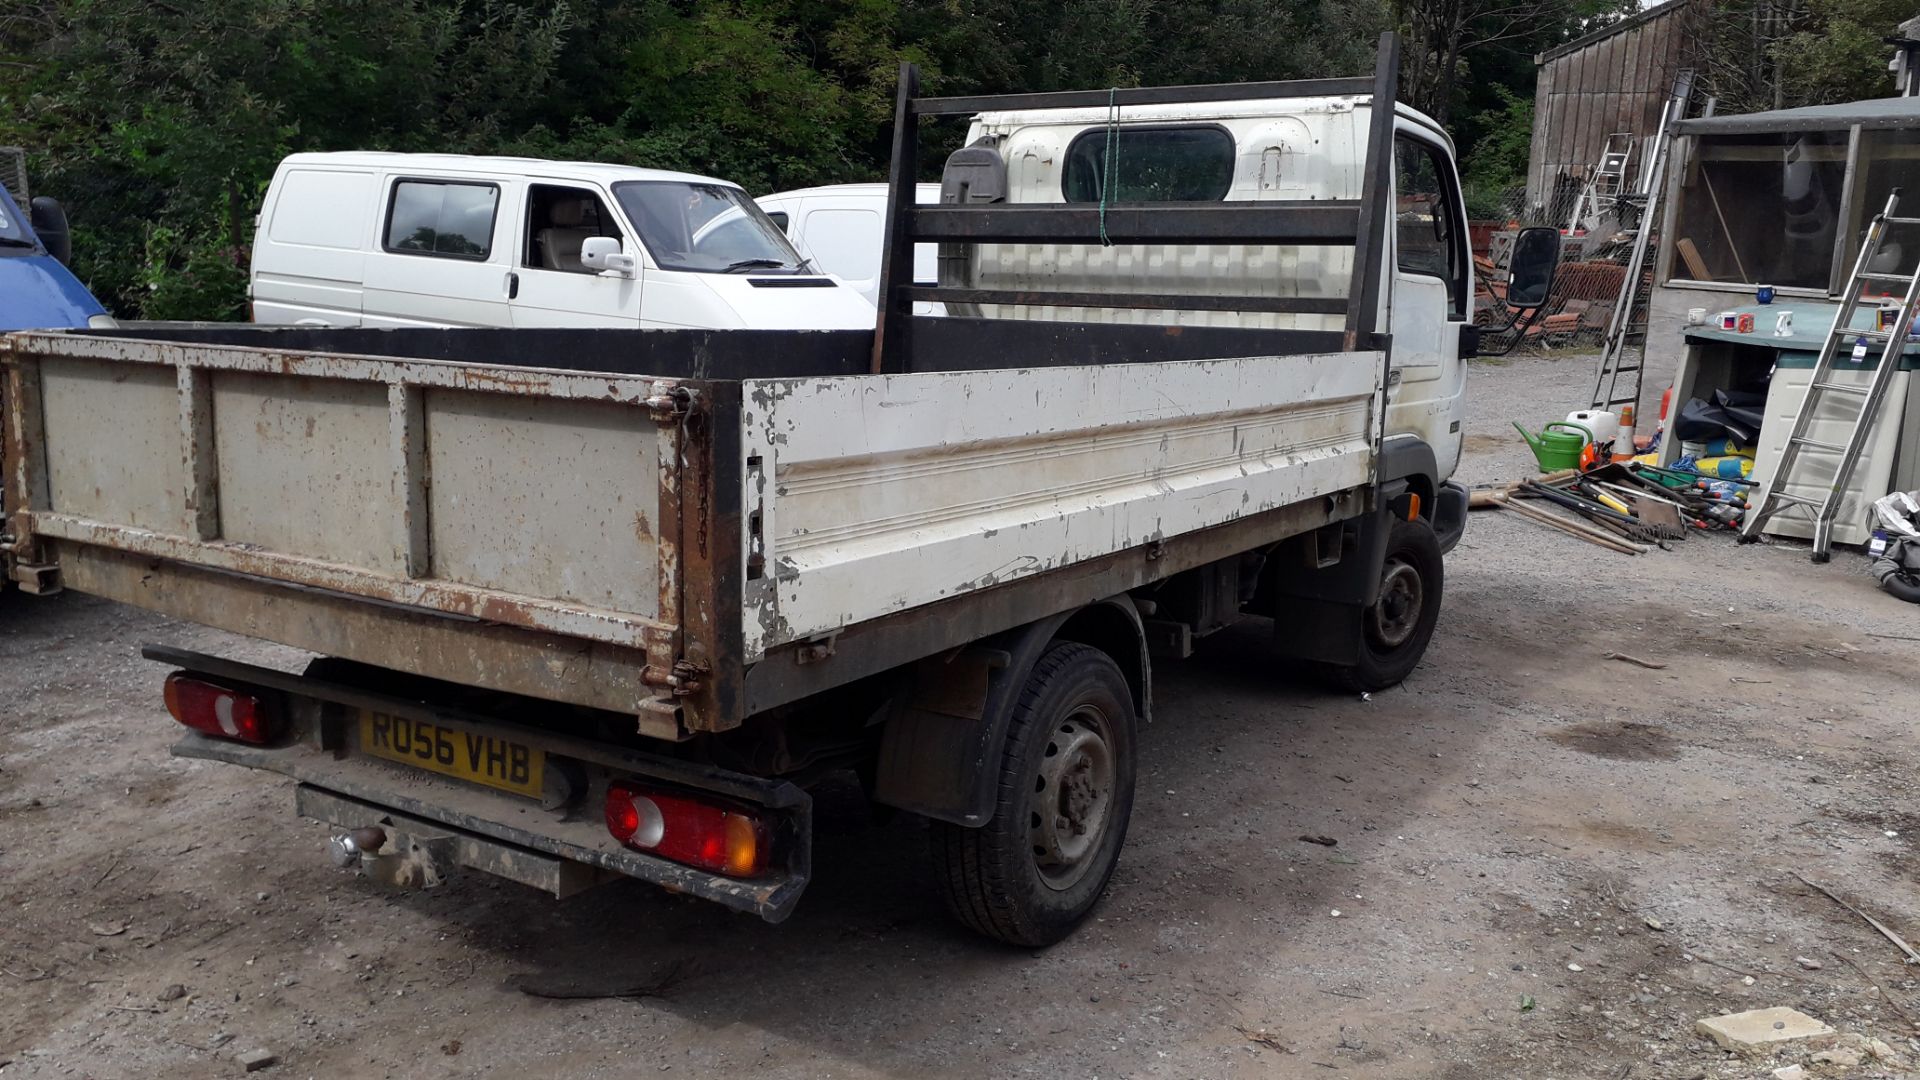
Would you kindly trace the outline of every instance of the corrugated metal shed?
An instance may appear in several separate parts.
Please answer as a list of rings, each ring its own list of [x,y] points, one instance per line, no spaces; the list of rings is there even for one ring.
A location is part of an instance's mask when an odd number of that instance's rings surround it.
[[[1556,185],[1584,183],[1588,170],[1598,161],[1610,134],[1629,131],[1636,137],[1635,166],[1644,158],[1645,140],[1656,133],[1663,105],[1679,70],[1692,64],[1694,46],[1703,36],[1708,0],[1667,0],[1598,31],[1539,55],[1534,126],[1526,195],[1528,207],[1554,206]]]

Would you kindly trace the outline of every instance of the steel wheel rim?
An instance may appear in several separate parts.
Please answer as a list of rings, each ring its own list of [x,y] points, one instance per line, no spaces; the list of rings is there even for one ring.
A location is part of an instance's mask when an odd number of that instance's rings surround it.
[[[1039,877],[1048,887],[1062,891],[1075,886],[1093,866],[1110,820],[1115,795],[1114,758],[1106,715],[1093,705],[1082,705],[1054,725],[1042,754],[1029,806],[1030,843]]]
[[[1419,622],[1424,601],[1424,584],[1417,569],[1403,558],[1395,557],[1388,561],[1382,581],[1379,597],[1373,608],[1371,629],[1376,640],[1385,648],[1396,648],[1410,639]]]

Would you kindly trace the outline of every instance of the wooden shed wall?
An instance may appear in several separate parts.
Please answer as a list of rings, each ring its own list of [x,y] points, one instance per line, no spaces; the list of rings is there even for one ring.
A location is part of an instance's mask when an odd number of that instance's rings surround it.
[[[1626,131],[1635,134],[1634,169],[1642,164],[1645,138],[1654,135],[1676,72],[1691,63],[1692,46],[1704,28],[1706,0],[1678,0],[1629,19],[1625,25],[1543,55],[1538,72],[1533,136],[1527,180],[1527,206],[1549,205],[1557,176],[1572,175],[1584,181],[1587,170],[1598,162],[1609,134]]]

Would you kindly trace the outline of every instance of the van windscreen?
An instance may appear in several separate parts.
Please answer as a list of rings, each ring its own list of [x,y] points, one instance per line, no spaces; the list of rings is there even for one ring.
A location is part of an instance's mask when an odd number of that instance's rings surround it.
[[[803,261],[782,232],[742,190],[727,185],[678,181],[629,181],[615,184],[612,191],[656,264],[663,269],[712,273],[745,272],[800,272]]]

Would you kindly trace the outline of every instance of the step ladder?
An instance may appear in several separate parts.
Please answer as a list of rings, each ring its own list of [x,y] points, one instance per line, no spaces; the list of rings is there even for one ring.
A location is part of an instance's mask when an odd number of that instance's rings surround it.
[[[1905,348],[1907,331],[1920,307],[1920,267],[1906,274],[1871,271],[1890,225],[1920,226],[1920,218],[1894,216],[1901,196],[1897,188],[1890,193],[1884,208],[1871,222],[1781,454],[1747,514],[1739,537],[1743,544],[1756,540],[1770,519],[1788,510],[1813,513],[1813,562],[1829,561],[1833,525]],[[1852,327],[1853,316],[1864,307],[1879,307],[1863,301],[1862,290],[1869,282],[1904,286],[1898,317],[1890,331]],[[1802,461],[1809,454],[1832,467],[1832,478],[1825,492],[1814,498],[1786,490],[1812,461]],[[1838,404],[1850,430],[1843,443],[1810,438],[1808,433],[1821,410]],[[1865,385],[1833,379],[1843,354],[1856,364],[1877,353],[1878,362]]]
[[[1616,298],[1602,342],[1601,356],[1588,409],[1621,413],[1626,406],[1637,412],[1641,396],[1652,282],[1647,260],[1658,231],[1658,216],[1665,186],[1665,173],[1671,150],[1670,125],[1685,117],[1694,84],[1691,69],[1679,72],[1662,114],[1647,167],[1643,173],[1644,195],[1629,196],[1626,201],[1640,202],[1641,210],[1620,291]],[[1631,454],[1630,444],[1616,449]],[[1623,414],[1623,429],[1632,428]]]
[[[1608,136],[1601,155],[1601,160],[1578,197],[1566,228],[1570,234],[1584,229],[1590,231],[1599,224],[1606,214],[1614,210],[1626,188],[1626,176],[1634,148],[1634,135],[1630,132],[1616,132]]]

